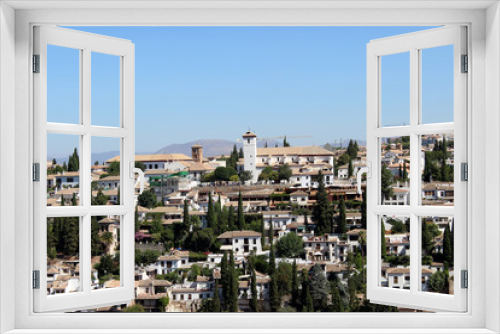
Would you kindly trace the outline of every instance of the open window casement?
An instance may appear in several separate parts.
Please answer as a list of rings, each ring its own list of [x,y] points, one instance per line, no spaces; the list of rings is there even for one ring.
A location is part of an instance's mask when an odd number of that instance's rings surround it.
[[[462,271],[466,271],[467,227],[467,183],[461,179],[462,164],[467,162],[466,114],[467,106],[467,64],[466,27],[444,27],[371,41],[367,46],[367,160],[371,170],[367,181],[368,243],[368,273],[367,298],[374,303],[435,311],[466,311],[467,290],[462,287]],[[434,101],[428,99],[429,91],[425,73],[442,69],[449,65],[449,87],[450,103],[446,106],[433,106]],[[395,90],[389,81],[403,77],[408,85],[400,85],[399,89],[409,89],[407,102],[401,104],[390,120],[390,105],[386,100],[403,98],[386,92]],[[386,233],[387,226],[396,219],[408,224],[410,233],[397,236]],[[448,50],[447,64],[431,67],[433,51],[444,54],[441,50]],[[438,108],[449,108],[449,118],[444,121],[428,122],[437,118],[431,113]],[[398,174],[397,170],[405,176],[389,186],[382,180],[384,173]],[[397,256],[402,254],[409,255],[409,266],[387,261],[387,256]],[[444,221],[448,223],[440,226],[439,235],[432,235],[432,247],[428,246],[429,232],[422,232]],[[400,56],[400,63],[404,73],[394,73],[394,67],[390,63],[393,56]],[[445,262],[449,264],[449,281],[438,276],[432,277],[435,270],[445,272]],[[427,155],[437,157],[433,163],[426,166]],[[453,251],[445,245],[448,233]],[[405,116],[410,122],[395,122],[394,116],[404,121]],[[396,168],[388,162],[399,162]],[[434,91],[446,87],[433,86]],[[435,147],[429,151],[443,151],[427,153],[430,147]],[[435,259],[441,259],[440,264]]]
[[[33,79],[34,87],[34,257],[33,269],[34,283],[34,312],[66,311],[129,303],[134,297],[134,176],[133,172],[134,152],[134,46],[130,41],[54,27],[36,26],[34,31]],[[119,176],[115,181],[118,191],[116,205],[105,205],[94,202],[92,192],[98,178],[91,174],[91,144],[96,137],[116,140],[119,145]],[[113,56],[116,61],[116,102],[117,108],[115,123],[116,127],[94,125],[97,112],[91,110],[92,74],[93,58],[100,55]],[[48,78],[60,60],[48,62],[54,47],[76,55],[74,80],[77,92],[71,104],[76,111],[67,106],[67,114],[75,111],[76,119],[73,125],[66,122],[55,122],[47,117],[52,105],[47,103],[49,92],[51,99],[64,98],[58,92],[48,88],[52,82]],[[75,139],[78,156],[71,162],[73,166],[56,178],[64,183],[58,183],[50,190],[60,194],[60,199],[50,206],[47,202],[47,146],[50,140],[64,141],[71,138]],[[119,264],[119,274],[113,285],[105,288],[99,284],[92,257],[92,238],[97,238],[109,231],[107,252],[114,255],[113,265]],[[51,247],[49,231],[54,234],[55,229],[65,237],[61,247]],[[111,224],[95,224],[97,219],[114,222]],[[68,188],[64,182],[74,182]],[[93,230],[99,225],[99,232]]]

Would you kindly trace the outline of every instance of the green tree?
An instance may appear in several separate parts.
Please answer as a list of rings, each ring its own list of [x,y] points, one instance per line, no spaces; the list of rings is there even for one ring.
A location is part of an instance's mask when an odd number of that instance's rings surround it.
[[[296,260],[294,260],[292,266],[291,275],[291,305],[297,309],[300,303],[299,298],[299,285],[297,273],[297,267]]]
[[[166,312],[166,309],[170,301],[168,296],[164,297],[163,297],[159,299],[158,300],[157,304],[160,312]]]
[[[250,276],[251,293],[250,308],[252,312],[258,312],[258,295],[256,285],[256,278],[255,269],[253,268],[252,261],[250,261],[251,269],[251,278]]]
[[[68,169],[66,162],[64,160],[62,167],[63,171],[67,171]]]
[[[243,183],[244,182],[251,180],[253,176],[252,173],[252,171],[241,171],[240,174],[240,179]]]
[[[407,181],[408,179],[408,173],[406,165],[406,160],[403,164],[403,174],[402,176],[404,181]]]
[[[339,218],[338,229],[338,233],[343,234],[345,234],[347,231],[346,218],[346,210],[344,198],[342,197],[339,204]]]
[[[286,262],[280,262],[275,273],[275,276],[277,283],[279,295],[281,297],[286,295],[290,295],[291,291],[292,270],[293,270],[292,265]]]
[[[276,278],[276,274],[274,271],[271,276],[271,280],[269,292],[269,301],[270,307],[272,312],[277,312],[277,311],[281,305],[281,299],[279,295],[278,287],[278,283]]]
[[[366,229],[367,227],[367,209],[366,192],[366,188],[365,191],[362,192],[362,196],[361,213],[361,227],[362,229]]]
[[[129,306],[127,307],[122,310],[123,312],[134,313],[140,313],[145,312],[145,310],[143,306],[138,304],[133,304],[135,305]]]
[[[332,303],[330,309],[331,312],[344,312],[344,305],[341,297],[340,294],[338,286],[333,286],[332,291]]]
[[[287,140],[285,135],[283,142],[283,147],[290,147],[290,144]]]
[[[261,219],[261,248],[263,249],[265,245],[265,220],[263,219]]]
[[[302,284],[301,300],[302,308],[302,312],[314,312],[314,307],[313,300],[310,293],[309,289],[308,274],[306,269],[303,269],[302,274],[302,280],[301,278]]]
[[[285,165],[281,165],[278,170],[278,176],[280,181],[283,180],[289,181],[291,176],[292,176],[292,171],[288,164],[283,164]]]
[[[211,192],[209,192],[208,208],[207,217],[208,227],[213,229],[214,230],[215,230],[217,223],[217,221],[215,209],[213,201]]]
[[[144,190],[143,193],[138,196],[138,204],[143,207],[148,208],[152,208],[156,207],[157,204],[156,195],[149,190]]]
[[[229,208],[228,219],[228,231],[233,231],[237,229],[236,222],[236,217],[233,205],[232,204]]]
[[[101,240],[99,234],[99,225],[97,221],[97,217],[92,215],[91,220],[91,252],[92,256],[96,256],[101,255],[102,251],[102,245]]]
[[[242,147],[240,147],[239,152],[239,158],[244,158],[244,152]]]
[[[101,242],[105,245],[105,249],[107,253],[108,251],[109,253],[111,244],[113,244],[115,240],[113,235],[111,232],[107,231],[103,233],[102,233],[100,237]]]
[[[390,170],[384,165],[382,166],[381,177],[381,190],[382,198],[383,202],[387,199],[391,198],[393,195],[393,190],[391,185],[392,183],[392,174]]]
[[[428,286],[430,290],[436,292],[440,292],[444,289],[445,285],[445,276],[444,272],[440,271],[438,271],[430,276],[428,282]]]
[[[138,210],[138,205],[135,206],[134,219],[134,230],[136,234],[139,231],[140,227],[139,215]]]
[[[274,251],[274,245],[271,241],[271,244],[269,258],[268,275],[272,276],[274,273],[276,269],[276,263]]]
[[[425,219],[422,219],[422,249],[423,255],[431,255],[434,247],[434,238],[435,238],[440,235],[440,233],[437,225],[431,221],[425,221]]]
[[[276,244],[276,249],[279,256],[288,258],[301,256],[304,251],[303,242],[301,237],[292,232],[290,232],[278,240]]]
[[[323,179],[323,175],[321,171],[318,173],[319,183],[316,195],[316,203],[314,204],[312,216],[316,226],[315,235],[322,235],[326,233],[328,229],[331,224],[331,217],[330,204],[325,187]]]
[[[221,262],[221,277],[222,293],[224,298],[226,309],[227,310],[229,310],[230,298],[230,275],[228,267],[228,263],[227,252],[224,252]]]
[[[225,206],[224,205],[221,211],[220,220],[218,225],[219,229],[219,233],[223,233],[227,231],[228,230],[229,216],[229,211],[227,207]]]
[[[245,226],[244,211],[242,197],[241,191],[239,192],[238,201],[238,227],[240,231],[245,230]]]
[[[386,257],[386,247],[385,230],[385,226],[384,221],[385,220],[381,219],[381,249],[382,259],[385,259]]]
[[[320,309],[325,307],[328,294],[327,280],[323,270],[321,269],[320,265],[316,263],[312,268],[309,283],[310,294],[312,298],[315,305],[316,305],[315,309]]]
[[[231,249],[230,258],[230,262],[229,266],[230,276],[231,281],[230,284],[231,284],[230,289],[231,287],[230,294],[230,306],[229,311],[232,312],[238,312],[238,287],[239,289],[238,275],[235,267],[234,256],[233,252]]]
[[[52,164],[55,165],[57,164],[57,162],[55,158],[52,159]]]
[[[220,312],[222,311],[221,306],[219,292],[219,284],[218,280],[215,280],[214,298],[213,299],[214,304],[213,311],[216,312]]]
[[[73,193],[72,197],[72,201],[70,202],[72,202],[72,206],[77,206],[77,204],[76,193]]]
[[[68,159],[68,167],[67,165],[68,171],[78,171],[79,169],[79,157],[78,152],[76,148],[74,148],[74,152],[73,153]]]
[[[350,159],[348,165],[348,177],[354,176],[353,175],[353,166],[352,159]]]
[[[445,229],[443,237],[443,257],[444,261],[449,263],[452,267],[453,265],[453,253],[451,243],[450,231],[450,227],[448,224]]]

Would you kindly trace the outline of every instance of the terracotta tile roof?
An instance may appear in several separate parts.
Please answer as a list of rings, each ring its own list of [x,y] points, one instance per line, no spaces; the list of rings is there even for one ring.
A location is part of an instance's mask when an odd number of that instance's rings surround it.
[[[257,156],[318,156],[333,156],[333,153],[319,146],[299,146],[297,147],[275,147],[261,148],[257,148]]]
[[[260,237],[261,235],[262,234],[254,231],[228,231],[219,236],[218,239],[234,238],[247,237]]]

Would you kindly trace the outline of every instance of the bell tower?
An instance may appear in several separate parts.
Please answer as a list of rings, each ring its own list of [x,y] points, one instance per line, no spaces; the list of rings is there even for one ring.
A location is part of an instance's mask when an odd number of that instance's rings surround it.
[[[251,132],[252,131],[247,131],[242,135],[243,139],[244,164],[244,171],[252,171],[252,182],[257,182],[258,178],[256,166],[257,154],[257,135]]]

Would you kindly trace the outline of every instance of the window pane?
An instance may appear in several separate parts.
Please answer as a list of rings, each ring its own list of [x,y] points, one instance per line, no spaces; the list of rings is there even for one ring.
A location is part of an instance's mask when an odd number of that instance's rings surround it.
[[[409,125],[410,121],[410,102],[409,98],[410,88],[410,72],[409,63],[410,57],[408,51],[403,53],[383,56],[381,58],[381,111],[381,125],[384,127]]]
[[[381,138],[381,193],[382,199],[381,203],[384,205],[410,205],[410,139],[408,135],[403,137]]]
[[[120,224],[121,216],[93,216],[91,219],[91,232],[92,278],[91,283],[92,285],[91,290],[113,288],[120,287]]]
[[[109,55],[100,53],[92,52],[91,59],[92,83],[91,94],[91,121],[92,125],[119,127],[120,123],[120,60],[120,56]]]
[[[381,286],[385,287],[403,289],[410,289],[410,241],[409,237],[410,219],[408,216],[382,216],[380,221],[381,227],[381,249],[382,253],[381,260]]]
[[[92,178],[92,205],[120,205],[120,188],[121,184],[120,177],[120,156],[121,138],[97,137],[93,136],[91,140],[91,144],[92,150],[91,157],[93,164],[91,168]]]
[[[80,50],[57,46],[47,45],[47,122],[79,124],[80,120]]]
[[[47,218],[47,295],[56,295],[81,291],[80,285],[79,272],[80,232],[80,217],[56,217],[52,218]]]
[[[453,294],[454,266],[453,241],[454,220],[453,217],[443,217],[445,216],[435,217],[427,216],[421,217],[422,231],[422,283],[421,287],[422,291],[427,291],[448,294]]]
[[[79,136],[75,135],[51,134],[47,134],[47,206],[70,206],[81,205],[80,200],[79,184],[80,178],[80,160],[79,155],[80,153]]]
[[[454,206],[454,138],[453,134],[439,134],[437,135],[426,135],[421,137],[423,159],[422,174],[422,205],[439,205]]]
[[[454,64],[453,57],[453,45],[439,47],[421,50],[421,100],[422,124],[433,123],[454,122],[454,81],[453,68]]]

